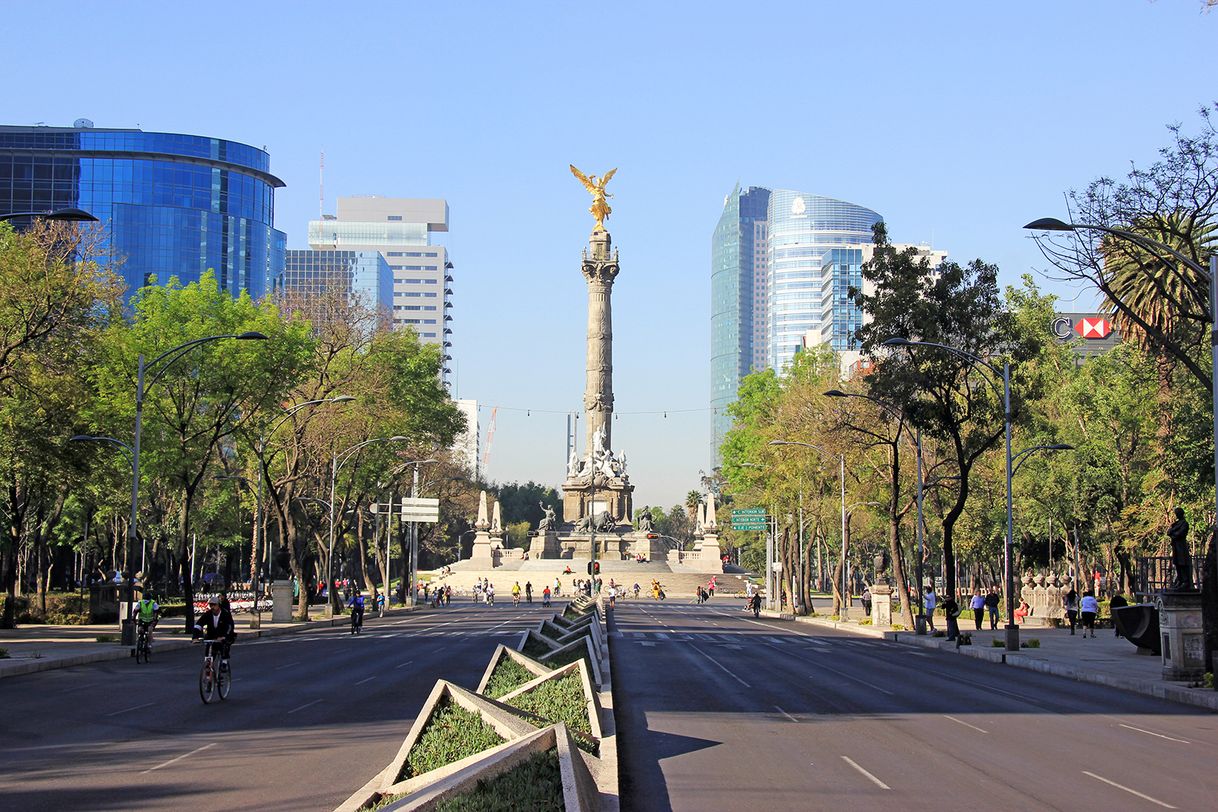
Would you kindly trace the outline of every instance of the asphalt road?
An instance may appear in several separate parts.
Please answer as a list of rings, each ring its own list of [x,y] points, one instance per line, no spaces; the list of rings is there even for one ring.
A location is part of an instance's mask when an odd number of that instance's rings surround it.
[[[187,809],[330,810],[379,772],[392,758],[438,677],[474,689],[497,642],[508,642],[544,615],[540,602],[514,609],[510,601],[489,608],[466,603],[381,620],[370,616],[361,636],[352,637],[344,625],[236,643],[233,653],[233,688],[228,701],[204,706],[197,690],[202,647],[154,654],[151,664],[138,665],[131,659],[0,679],[0,810],[178,810]]]
[[[1021,809],[1118,810],[1161,809],[1213,810],[1218,804],[1218,715],[1119,691],[961,657],[789,622],[757,620],[741,611],[741,602],[716,600],[705,606],[645,601],[617,603],[612,651],[623,810],[742,810],[869,809],[908,810]]]

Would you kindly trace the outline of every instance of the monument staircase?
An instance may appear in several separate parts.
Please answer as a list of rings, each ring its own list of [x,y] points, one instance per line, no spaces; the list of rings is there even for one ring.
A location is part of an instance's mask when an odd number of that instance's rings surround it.
[[[535,599],[539,598],[541,590],[558,578],[566,595],[573,579],[587,579],[587,559],[532,559],[528,560],[505,560],[501,566],[484,569],[473,569],[468,566],[471,562],[459,562],[448,575],[436,574],[431,583],[451,586],[456,593],[469,596],[475,583],[485,578],[495,585],[497,600],[509,600],[512,583],[531,581],[534,586]],[[682,565],[659,561],[643,563],[601,560],[601,577],[604,584],[611,580],[629,587],[638,582],[645,592],[649,590],[652,579],[658,580],[669,597],[693,597],[698,586],[707,586],[711,574],[693,570]],[[716,575],[716,594],[744,596],[746,576],[738,573],[725,573]],[[563,573],[569,567],[571,574]]]

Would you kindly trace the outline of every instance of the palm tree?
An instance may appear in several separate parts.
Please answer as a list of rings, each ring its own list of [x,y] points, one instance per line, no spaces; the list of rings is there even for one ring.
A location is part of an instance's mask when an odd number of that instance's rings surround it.
[[[701,494],[695,490],[691,490],[687,493],[684,504],[691,521],[696,521],[698,508],[702,500]]]

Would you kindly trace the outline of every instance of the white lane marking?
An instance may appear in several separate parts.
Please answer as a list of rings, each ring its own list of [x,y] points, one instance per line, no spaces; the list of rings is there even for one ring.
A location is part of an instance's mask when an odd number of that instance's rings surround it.
[[[639,645],[647,647],[653,647],[657,644],[655,642],[643,641],[637,641]]]
[[[658,639],[663,640],[668,640],[670,636],[666,633],[662,632],[655,632],[654,634]]]
[[[1157,733],[1147,730],[1122,723],[1118,726],[1125,728],[1164,739],[1179,743],[1190,744],[1191,742],[1181,739]]]
[[[839,670],[823,665],[817,666],[822,669],[859,683],[874,690],[890,696],[895,695],[892,691],[885,689],[874,684],[863,680],[855,676]],[[810,679],[816,679],[818,675],[810,675]]]
[[[738,682],[747,688],[751,688],[751,685],[739,677],[716,660],[700,650],[695,646],[691,645],[691,649],[700,654],[718,667]]]
[[[780,706],[774,705],[775,709],[780,713],[793,722],[798,722],[799,720],[784,710]]]
[[[842,759],[848,763],[852,767],[870,780],[880,788],[884,790],[892,790],[890,787],[864,768],[847,756],[843,755]]]
[[[401,663],[399,665],[395,666],[395,670],[403,668],[412,664],[413,660],[409,660]]]
[[[301,661],[297,661],[291,663],[285,664],[274,668],[275,671],[286,669],[301,664]]]
[[[1165,808],[1172,809],[1176,809],[1177,807],[1158,800],[1152,797],[1122,785],[1089,771],[1083,770],[1083,774],[1143,799]]]
[[[106,714],[107,717],[111,717],[133,712],[133,711],[149,707],[155,704],[154,702],[148,702],[134,707]]]
[[[22,751],[31,750],[45,750],[71,748],[80,748],[87,747],[91,749],[102,748],[121,743],[117,741],[91,742],[81,741],[81,742],[68,743],[49,745],[23,746],[15,742],[12,746]]]
[[[215,746],[218,743],[214,742],[198,748],[188,753],[181,755],[143,771],[139,774],[144,775],[156,770],[169,766],[181,760]]]
[[[950,715],[944,714],[944,718],[948,719],[959,724],[977,731],[984,734],[988,733],[988,731]]]
[[[376,679],[376,676],[371,676],[355,683],[354,682],[354,686],[358,686],[366,683],[375,679]]]
[[[323,701],[322,699],[316,699],[287,712],[289,715],[295,713],[299,711],[317,704]]]

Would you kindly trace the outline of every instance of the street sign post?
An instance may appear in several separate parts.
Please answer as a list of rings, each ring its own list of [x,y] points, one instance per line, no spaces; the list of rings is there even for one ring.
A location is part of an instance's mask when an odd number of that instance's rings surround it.
[[[408,497],[401,500],[401,517],[403,521],[408,521],[430,523],[437,523],[439,519],[439,498]]]
[[[731,513],[732,529],[739,531],[766,531],[768,527],[768,519],[765,508],[744,508],[742,509],[733,509]]]

